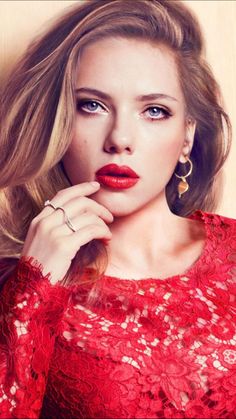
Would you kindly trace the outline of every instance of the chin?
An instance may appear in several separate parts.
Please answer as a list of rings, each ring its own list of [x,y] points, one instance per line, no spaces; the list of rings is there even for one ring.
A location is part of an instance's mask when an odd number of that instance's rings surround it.
[[[129,216],[137,212],[146,206],[146,202],[140,202],[140,200],[135,201],[134,197],[129,197],[129,198],[119,195],[118,197],[118,194],[114,196],[105,196],[99,193],[98,193],[94,195],[94,200],[108,209],[112,214],[115,218],[119,218]]]
[[[128,206],[130,205],[120,203],[115,205],[111,204],[113,203],[102,204],[102,202],[98,202],[100,203],[106,207],[112,214],[115,218],[123,217],[128,216],[134,213],[137,209],[137,208],[132,205],[132,207]]]
[[[116,210],[118,209],[111,210],[113,209],[109,209],[111,213],[112,213],[114,218],[120,218],[132,215],[135,211],[133,210],[128,211],[126,208],[126,210],[122,209]]]

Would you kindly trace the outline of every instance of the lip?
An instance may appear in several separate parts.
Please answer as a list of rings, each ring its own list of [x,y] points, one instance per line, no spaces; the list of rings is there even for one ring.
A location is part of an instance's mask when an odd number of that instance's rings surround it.
[[[109,164],[99,169],[96,173],[96,177],[99,182],[103,185],[115,189],[125,189],[129,188],[133,186],[138,182],[139,178],[138,174],[128,166],[119,166],[116,164]]]

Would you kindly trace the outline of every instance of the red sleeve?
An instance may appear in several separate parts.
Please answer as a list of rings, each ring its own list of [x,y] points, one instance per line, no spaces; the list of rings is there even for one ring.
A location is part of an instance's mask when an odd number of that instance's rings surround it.
[[[51,285],[48,277],[43,276],[41,269],[33,259],[21,258],[11,276],[6,282],[1,292],[0,307],[0,418],[38,418],[41,410],[46,384],[50,360],[54,347],[55,339],[59,331],[62,317],[68,301],[68,289],[59,285]]]

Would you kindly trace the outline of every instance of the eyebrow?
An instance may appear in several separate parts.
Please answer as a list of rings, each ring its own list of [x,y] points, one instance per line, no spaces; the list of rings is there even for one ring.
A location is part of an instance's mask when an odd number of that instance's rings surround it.
[[[177,99],[169,95],[160,93],[149,93],[151,94],[139,95],[140,96],[136,97],[136,101],[143,102],[151,100],[162,99],[167,99],[173,101],[178,101]],[[76,93],[87,93],[95,95],[105,100],[112,100],[112,97],[109,95],[108,94],[96,89],[86,87],[83,87],[76,89]]]

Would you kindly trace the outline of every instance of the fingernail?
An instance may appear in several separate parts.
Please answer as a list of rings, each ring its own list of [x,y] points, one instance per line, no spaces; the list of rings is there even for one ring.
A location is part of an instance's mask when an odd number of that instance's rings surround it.
[[[98,185],[100,188],[100,183],[95,181],[91,182],[90,181],[91,186],[96,187],[97,189]]]

